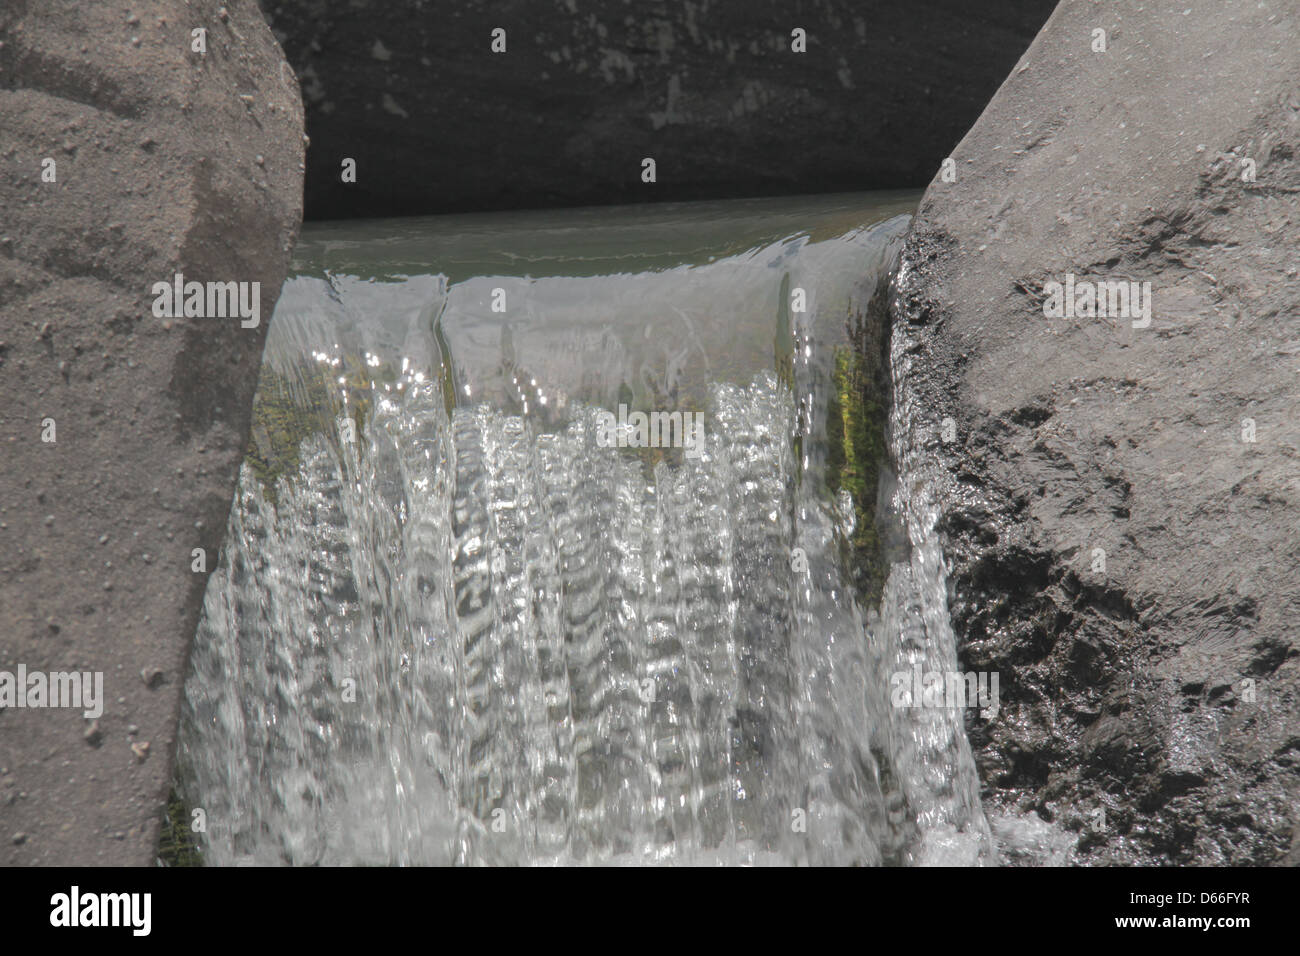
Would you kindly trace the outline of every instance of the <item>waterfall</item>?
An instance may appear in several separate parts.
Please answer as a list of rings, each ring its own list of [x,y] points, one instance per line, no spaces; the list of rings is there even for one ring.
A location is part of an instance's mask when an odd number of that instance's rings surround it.
[[[178,788],[189,807],[203,809],[205,861],[216,864],[906,864],[991,862],[992,851],[960,708],[896,706],[890,684],[899,672],[958,669],[916,409],[888,394],[887,337],[880,299],[907,225],[905,201],[838,197],[782,207],[754,202],[378,225],[355,233],[309,231],[271,324],[250,449],[192,653],[178,752]],[[618,406],[702,415],[701,447],[618,447],[604,432]],[[887,434],[902,477],[891,482],[884,453]]]

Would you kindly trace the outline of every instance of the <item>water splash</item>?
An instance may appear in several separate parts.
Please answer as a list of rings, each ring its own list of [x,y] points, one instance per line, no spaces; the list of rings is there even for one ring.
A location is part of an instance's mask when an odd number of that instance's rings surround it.
[[[212,577],[187,683],[178,763],[187,800],[206,811],[205,856],[210,863],[705,864],[871,864],[987,862],[991,850],[960,712],[891,707],[889,675],[912,666],[956,670],[931,505],[909,489],[918,454],[905,439],[896,448],[905,477],[896,501],[912,547],[891,567],[878,609],[853,581],[851,540],[861,520],[888,522],[889,495],[880,510],[828,485],[828,459],[834,457],[835,357],[893,266],[905,219],[811,240],[806,232],[706,261],[584,279],[406,276],[395,282],[308,270],[288,285],[273,322],[259,404],[262,445],[276,445],[280,411],[294,411],[292,454],[253,456],[243,471],[220,566]],[[698,408],[707,422],[704,453],[602,447],[596,415],[618,398]],[[492,315],[484,303],[498,287],[534,310],[529,322]],[[790,313],[791,287],[816,289],[814,309]],[[905,404],[890,419],[895,435],[909,434]]]
[[[905,336],[895,334],[891,340],[891,363],[895,396],[890,415],[891,449],[901,475],[893,499],[904,520],[911,548],[909,560],[893,565],[882,604],[882,618],[894,636],[892,673],[959,674],[955,638],[948,609],[947,569],[938,533],[941,493],[948,475],[929,451],[942,426],[919,405],[908,384],[914,359]],[[964,711],[945,707],[908,708],[896,710],[894,746],[902,784],[923,836],[916,860],[921,864],[971,864],[992,862],[994,855],[991,831],[981,809],[978,775],[964,727]]]

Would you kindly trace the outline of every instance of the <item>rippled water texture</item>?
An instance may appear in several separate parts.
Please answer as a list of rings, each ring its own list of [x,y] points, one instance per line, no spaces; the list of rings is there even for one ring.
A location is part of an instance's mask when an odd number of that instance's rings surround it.
[[[933,513],[903,407],[854,392],[886,358],[879,290],[894,263],[914,196],[874,195],[374,223],[308,230],[271,327],[253,432],[220,566],[212,575],[186,690],[178,770],[185,801],[206,811],[208,863],[612,863],[895,864],[988,862],[993,854],[959,710],[891,708],[888,675],[906,669],[956,669]],[[602,447],[597,413],[618,407],[702,413],[703,450]],[[882,443],[888,431],[905,480],[891,481]]]

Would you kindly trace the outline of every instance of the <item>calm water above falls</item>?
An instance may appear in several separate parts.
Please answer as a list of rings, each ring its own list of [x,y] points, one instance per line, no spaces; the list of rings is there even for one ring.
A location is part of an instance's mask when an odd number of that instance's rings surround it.
[[[890,412],[879,288],[893,266],[915,196],[884,194],[380,222],[308,228],[271,326],[250,447],[220,567],[212,574],[186,689],[178,770],[186,803],[206,810],[208,863],[615,863],[896,864],[992,862],[992,847],[959,709],[890,707],[891,673],[957,669],[932,509],[925,496],[892,483],[881,454],[886,433],[899,436],[894,457],[913,469],[906,407]],[[604,447],[599,413],[619,407],[702,414],[702,450]]]

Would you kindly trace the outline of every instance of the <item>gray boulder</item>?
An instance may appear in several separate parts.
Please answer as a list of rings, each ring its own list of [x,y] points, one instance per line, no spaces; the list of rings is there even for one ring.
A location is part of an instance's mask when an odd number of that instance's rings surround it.
[[[968,135],[955,147],[955,181],[931,183],[906,246],[896,289],[894,354],[906,371],[900,394],[919,411],[913,439],[940,465],[938,484],[962,663],[1001,674],[1002,711],[995,721],[969,723],[995,833],[1004,812],[1034,813],[1074,834],[1077,859],[1095,863],[1263,864],[1300,862],[1300,659],[1295,622],[1300,618],[1300,277],[1296,269],[1300,215],[1300,8],[1251,0],[1190,0],[1171,5],[1062,2]],[[1106,288],[1106,315],[1088,315],[1083,282],[1150,282],[1150,319]],[[1058,318],[1052,284],[1072,275],[1080,310]],[[956,424],[956,441],[943,442],[942,423]]]
[[[102,673],[103,699],[73,707],[8,706],[0,710],[0,862],[7,864],[151,864],[169,781],[183,673],[208,574],[194,572],[193,548],[205,549],[207,569],[214,567],[248,430],[263,341],[302,215],[303,123],[299,86],[253,0],[232,0],[203,9],[178,0],[125,5],[63,0],[5,0],[0,18],[0,448],[0,673]],[[260,283],[260,321],[254,329],[238,318],[157,317],[153,287],[180,272],[187,281]],[[191,49],[196,28],[206,29],[204,55]]]

